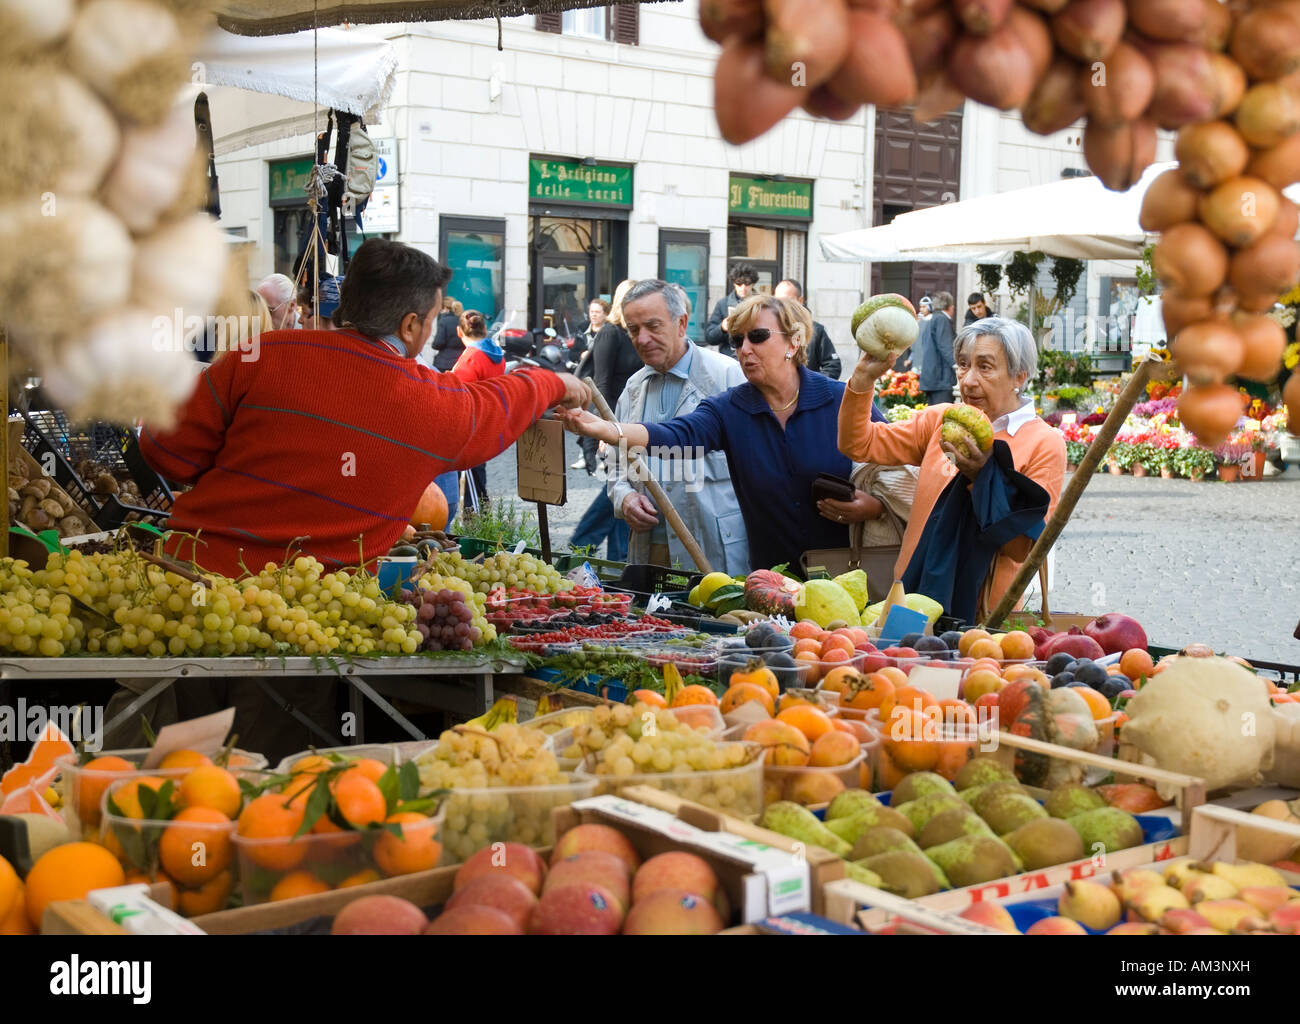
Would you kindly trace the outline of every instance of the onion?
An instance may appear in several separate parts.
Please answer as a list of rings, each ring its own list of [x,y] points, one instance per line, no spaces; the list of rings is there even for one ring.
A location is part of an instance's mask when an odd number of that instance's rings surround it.
[[[929,124],[963,105],[965,97],[953,84],[944,72],[939,72],[921,83],[913,109],[913,121],[918,124]]]
[[[1210,188],[1242,173],[1250,157],[1249,148],[1233,126],[1223,121],[1213,121],[1184,127],[1179,131],[1175,145],[1175,154],[1180,164],[1181,173],[1190,184],[1198,188]]]
[[[827,82],[828,90],[842,101],[861,104],[870,103],[886,107],[901,106],[915,98],[917,82],[908,57],[906,41],[899,29],[881,16],[865,10],[852,10],[848,16],[851,38],[848,54]]]
[[[1281,190],[1300,180],[1300,133],[1270,149],[1255,153],[1247,165],[1245,172],[1268,182],[1274,187]]]
[[[1222,51],[1227,47],[1233,27],[1233,17],[1231,9],[1220,0],[1201,0],[1206,12],[1206,17],[1201,37],[1187,41],[1198,42],[1215,51]]]
[[[76,5],[74,0],[0,0],[0,55],[9,56],[28,55],[56,42],[65,36],[73,23]]]
[[[763,0],[700,0],[700,23],[705,35],[713,41],[722,44],[734,37],[753,39],[761,36],[764,25]]]
[[[1027,7],[1049,14],[1054,14],[1064,9],[1070,0],[1021,0],[1022,4]]]
[[[1179,419],[1183,426],[1192,431],[1203,446],[1212,448],[1221,443],[1242,416],[1241,395],[1235,387],[1225,384],[1211,384],[1185,389],[1179,399],[1177,407]]]
[[[815,88],[803,104],[803,109],[815,116],[840,121],[849,119],[860,109],[862,105],[840,100],[824,83]]]
[[[897,26],[904,36],[912,66],[919,80],[943,68],[947,52],[957,34],[957,23],[950,9],[945,6],[923,14],[906,16],[897,22]]]
[[[1091,120],[1084,131],[1083,152],[1088,165],[1109,190],[1125,191],[1133,186],[1155,159],[1157,140],[1156,128],[1151,122],[1144,120],[1131,123],[1106,126]]]
[[[1083,97],[1089,116],[1105,125],[1134,121],[1142,115],[1152,99],[1155,89],[1154,71],[1149,61],[1135,48],[1120,42],[1105,61],[1083,69],[1079,78]]]
[[[765,0],[767,19],[765,61],[767,74],[777,82],[813,87],[826,81],[842,63],[850,49],[850,31],[857,31],[857,25],[851,27],[844,0]],[[859,12],[880,20],[880,16]]]
[[[959,19],[969,32],[979,35],[987,35],[1004,23],[1013,4],[1013,0],[953,0],[953,7]]]
[[[1227,279],[1240,293],[1261,296],[1271,296],[1267,310],[1278,296],[1293,287],[1300,278],[1300,249],[1293,240],[1278,234],[1267,234],[1254,244],[1238,251],[1232,256]],[[1247,304],[1243,302],[1242,308],[1255,309],[1256,303]]]
[[[1220,383],[1233,374],[1241,364],[1244,353],[1244,341],[1227,319],[1213,318],[1188,325],[1178,333],[1173,349],[1173,355],[1192,384]]]
[[[1279,212],[1279,193],[1266,182],[1245,176],[1240,176],[1221,183],[1200,200],[1199,213],[1201,221],[1224,241],[1235,247],[1249,246],[1267,233],[1276,220]]]
[[[1156,89],[1149,113],[1163,129],[1173,129],[1213,118],[1220,104],[1219,85],[1209,51],[1194,45],[1178,43],[1155,43],[1143,41],[1138,46],[1153,64],[1156,76]]]
[[[1196,220],[1200,192],[1188,184],[1178,168],[1172,168],[1154,179],[1144,195],[1139,222],[1144,231],[1161,232],[1175,225]]]
[[[1161,310],[1168,338],[1171,343],[1186,326],[1209,318],[1214,312],[1209,298],[1186,296],[1174,290],[1167,290],[1161,293]]]
[[[1235,120],[1238,130],[1246,141],[1253,147],[1265,149],[1279,145],[1300,132],[1300,93],[1274,82],[1263,82],[1254,86],[1244,95],[1236,112]]]
[[[1202,42],[1208,17],[1206,6],[1201,0],[1140,0],[1129,4],[1128,12],[1130,24],[1139,32],[1153,39],[1178,42]]]
[[[1277,217],[1273,224],[1268,229],[1268,234],[1276,234],[1288,239],[1294,239],[1300,231],[1300,206],[1283,196],[1279,201],[1279,209]]]
[[[1036,87],[1021,111],[1022,122],[1029,131],[1041,135],[1051,135],[1068,127],[1086,115],[1086,109],[1083,98],[1083,72],[1077,62],[1063,56],[1058,56]]]
[[[1127,16],[1123,0],[1072,0],[1069,4],[1051,19],[1052,33],[1059,47],[1076,58],[1089,62],[1107,59],[1123,37]]]
[[[953,48],[947,71],[951,83],[972,100],[1002,110],[1011,110],[1024,106],[1038,81],[1033,68],[1033,55],[1009,19],[999,28],[987,36],[966,35],[959,37]]]
[[[1286,333],[1279,323],[1270,316],[1259,314],[1237,313],[1232,318],[1233,325],[1243,342],[1243,356],[1235,376],[1261,382],[1270,382],[1277,376],[1282,365],[1282,360],[1287,341]]]
[[[733,37],[724,44],[715,72],[715,114],[723,138],[735,146],[761,136],[806,99],[806,91],[768,78],[764,71],[764,48],[762,44]]]
[[[1230,52],[1253,80],[1270,80],[1282,77],[1300,68],[1300,3],[1283,3],[1269,6],[1259,6],[1238,18],[1233,29],[1230,41]]]
[[[1153,268],[1162,283],[1188,297],[1209,297],[1226,280],[1228,273],[1228,253],[1226,247],[1205,227],[1198,223],[1177,224],[1164,233],[1153,254]]]
[[[1247,80],[1244,70],[1228,56],[1220,53],[1211,53],[1209,57],[1211,68],[1216,84],[1216,100],[1215,117],[1226,117],[1237,109],[1244,96],[1247,86]]]

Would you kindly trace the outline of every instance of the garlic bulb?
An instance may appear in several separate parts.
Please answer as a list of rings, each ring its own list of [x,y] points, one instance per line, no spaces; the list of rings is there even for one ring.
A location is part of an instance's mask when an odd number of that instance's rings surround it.
[[[223,284],[228,256],[224,237],[215,220],[206,214],[196,213],[163,226],[136,243],[132,290],[133,300],[141,307],[174,316],[178,309],[183,317],[206,317],[211,314]]]
[[[176,18],[165,8],[149,0],[92,0],[84,5],[75,22],[68,43],[68,60],[74,71],[87,81],[120,115],[142,123],[154,123],[165,114],[177,90],[189,72],[188,58]]]
[[[158,327],[159,318],[150,311],[130,306],[121,308],[93,323],[86,332],[61,346],[58,356],[46,369],[44,384],[49,394],[75,420],[100,420],[128,425],[141,419],[164,427],[172,422],[176,407],[188,397],[196,381],[193,356],[171,344],[170,330]]]
[[[27,65],[12,65],[0,70],[0,92],[14,107],[10,115],[0,120],[0,179],[10,183],[10,190],[18,194],[52,192],[57,197],[92,193],[105,178],[120,147],[120,135],[117,119],[99,98],[82,81],[50,62]]]
[[[126,229],[117,218],[91,199],[52,196],[42,200],[18,201],[0,206],[0,318],[15,340],[30,349],[43,340],[80,330],[89,320],[127,300],[131,285],[133,246]]]
[[[67,34],[73,23],[75,14],[75,0],[0,0],[0,55],[5,57],[25,55],[57,42]]]
[[[102,195],[105,205],[120,217],[134,234],[146,233],[155,227],[160,216],[179,196],[195,154],[195,129],[192,105],[187,102],[174,105],[163,120],[155,126],[135,126],[127,129],[123,134],[120,154],[104,186]]]

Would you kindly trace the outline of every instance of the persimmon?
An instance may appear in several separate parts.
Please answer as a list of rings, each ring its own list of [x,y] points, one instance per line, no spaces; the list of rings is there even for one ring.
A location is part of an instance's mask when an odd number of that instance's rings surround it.
[[[863,679],[862,675],[849,665],[843,665],[833,668],[827,672],[821,685],[822,691],[841,693],[846,690],[854,679]]]
[[[887,749],[882,749],[877,752],[876,759],[875,782],[879,791],[891,791],[901,782],[908,772],[900,767],[894,760]]]
[[[895,702],[897,706],[924,712],[928,709],[938,707],[939,702],[930,692],[919,687],[908,684],[896,688],[895,697]]]
[[[798,729],[807,737],[811,744],[833,729],[830,718],[825,712],[818,708],[810,706],[795,706],[780,712],[776,717],[778,721],[784,722]]]
[[[788,708],[798,706],[808,706],[819,707],[823,706],[816,701],[787,690],[782,696],[776,706],[776,715]]]
[[[908,680],[907,673],[895,666],[887,666],[878,670],[878,673],[892,682],[896,688],[908,685]]]
[[[759,662],[754,662],[748,668],[738,671],[733,671],[728,681],[728,688],[740,684],[752,684],[760,686],[767,690],[775,702],[780,695],[780,688],[778,679],[771,670]],[[717,703],[718,698],[714,697],[713,703]],[[684,691],[694,687],[685,687]]]
[[[1095,722],[1109,717],[1113,711],[1109,702],[1105,695],[1090,687],[1074,687],[1075,691],[1088,705]]]
[[[849,733],[836,729],[832,723],[832,727],[813,742],[810,754],[809,765],[813,767],[838,767],[849,763],[860,754],[860,744],[854,736]]]
[[[940,752],[937,737],[938,728],[927,715],[899,706],[894,709],[883,739],[885,749],[898,767],[906,772],[925,771],[931,770],[937,764]]]
[[[719,697],[709,688],[700,684],[692,684],[682,688],[671,702],[670,709],[694,704],[719,705]],[[733,686],[739,683],[752,681],[741,677],[751,673],[733,673],[728,685]],[[771,675],[770,670],[762,669],[761,671]]]
[[[940,741],[938,756],[933,770],[951,782],[966,763],[978,754],[978,741],[965,739]]]
[[[841,694],[841,702],[844,707],[862,711],[878,709],[883,720],[894,707],[896,699],[896,687],[894,681],[879,671],[864,679],[860,678]]]
[[[775,705],[771,694],[765,687],[752,683],[735,683],[730,686],[721,699],[719,708],[722,714],[728,714],[749,701],[756,701],[762,706],[769,716],[773,716],[775,712]]]
[[[667,703],[666,698],[661,694],[656,691],[645,689],[638,689],[632,693],[632,703],[644,703],[651,707],[662,708],[667,708]]]
[[[939,701],[937,706],[940,712],[939,719],[947,727],[955,727],[959,729],[978,724],[973,707],[963,700],[952,698],[947,698]]]
[[[743,734],[744,741],[757,743],[764,747],[764,763],[781,766],[802,766],[807,765],[811,750],[811,743],[801,731],[789,723],[773,719],[756,723]]]
[[[789,786],[789,799],[806,807],[827,804],[846,788],[844,783],[836,774],[827,772],[800,774]]]

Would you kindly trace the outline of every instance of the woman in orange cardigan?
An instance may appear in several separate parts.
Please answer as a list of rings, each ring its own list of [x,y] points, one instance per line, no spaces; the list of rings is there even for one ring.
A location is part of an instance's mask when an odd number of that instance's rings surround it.
[[[1021,393],[1037,368],[1037,347],[1024,324],[992,316],[967,326],[955,337],[954,354],[962,401],[984,412],[994,427],[994,446],[988,453],[948,444],[941,437],[942,418],[950,404],[933,406],[896,425],[871,422],[871,408],[876,381],[892,364],[863,356],[847,386],[840,408],[838,442],[842,453],[855,461],[891,466],[908,464],[921,466],[913,508],[894,575],[911,583],[924,579],[944,594],[930,594],[952,614],[972,620],[987,613],[1005,593],[1060,496],[1066,459],[1063,437],[1036,415],[1033,401]],[[944,572],[976,574],[973,583],[941,578]],[[952,551],[950,541],[958,541],[966,550]]]

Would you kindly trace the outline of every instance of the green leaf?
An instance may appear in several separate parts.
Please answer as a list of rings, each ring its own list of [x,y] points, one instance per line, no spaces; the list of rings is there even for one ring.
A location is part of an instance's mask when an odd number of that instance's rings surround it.
[[[157,735],[152,728],[147,716],[141,715],[141,731],[148,745],[151,747],[156,743]]]
[[[377,785],[384,797],[387,814],[392,814],[400,796],[400,783],[397,766],[390,765],[377,781]]]
[[[150,869],[148,844],[141,829],[137,827],[114,823],[113,831],[121,847],[125,857],[132,867],[144,871]]]
[[[399,777],[400,787],[399,791],[401,800],[406,801],[413,800],[419,795],[420,783],[418,767],[414,761],[407,761],[400,766]]]
[[[177,814],[182,806],[176,794],[175,780],[167,779],[157,792],[157,798],[155,806],[155,815],[157,819],[169,820]]]
[[[399,803],[394,813],[415,813],[426,815],[435,810],[442,801],[442,796],[431,796],[423,798],[406,801]]]
[[[303,823],[296,832],[294,838],[306,834],[327,811],[331,802],[331,794],[324,775],[318,777],[307,800]]]
[[[136,785],[136,791],[142,811],[144,820],[155,820],[158,804],[159,794],[150,787],[143,785]]]

